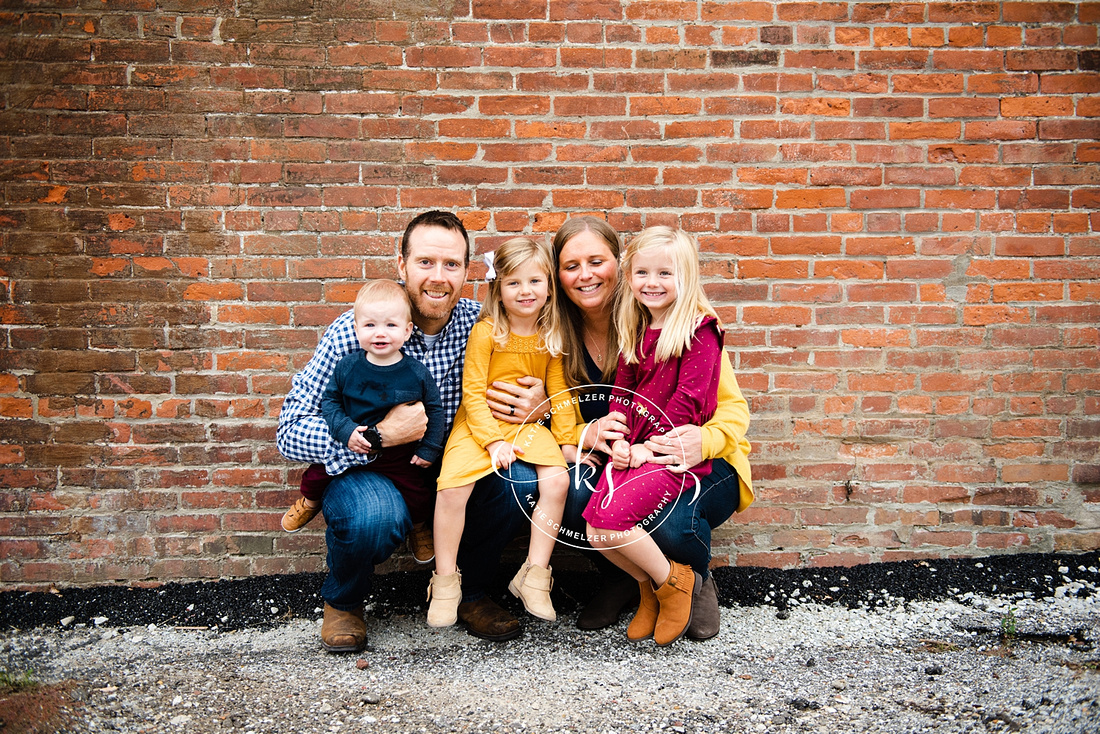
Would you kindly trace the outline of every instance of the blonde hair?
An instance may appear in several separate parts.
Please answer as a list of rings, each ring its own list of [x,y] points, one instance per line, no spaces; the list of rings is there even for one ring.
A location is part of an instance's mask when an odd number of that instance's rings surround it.
[[[396,281],[388,279],[377,279],[368,282],[358,291],[353,308],[357,315],[363,305],[384,302],[402,303],[405,307],[409,322],[411,319],[411,304],[406,290]]]
[[[502,302],[501,291],[501,281],[524,264],[532,262],[546,273],[548,298],[537,316],[537,329],[544,346],[552,356],[560,356],[563,352],[563,342],[561,320],[557,305],[557,289],[553,276],[553,260],[548,247],[527,237],[518,237],[505,241],[495,252],[493,262],[497,277],[489,283],[489,291],[481,310],[479,320],[490,320],[493,325],[493,339],[503,347],[510,332],[510,323]]]
[[[584,349],[581,331],[585,320],[581,311],[568,297],[562,297],[558,307],[561,313],[561,323],[568,326],[563,329],[563,367],[567,382],[574,387],[587,384],[589,380],[583,356]],[[561,253],[568,241],[586,231],[590,231],[606,244],[617,266],[621,251],[620,239],[616,231],[604,220],[590,215],[569,218],[555,234],[552,245],[555,260],[554,277],[556,286],[560,287],[561,283],[559,275]],[[611,383],[616,368],[620,345],[615,329],[608,329],[604,353],[609,355],[602,370],[602,377],[606,382]],[[615,312],[616,289],[612,297],[611,313]]]
[[[660,248],[671,256],[675,272],[676,296],[665,319],[656,346],[655,357],[658,362],[681,356],[690,346],[695,332],[703,317],[711,316],[717,319],[717,315],[703,291],[700,280],[698,247],[693,239],[683,231],[664,226],[654,226],[642,230],[629,244],[624,254],[619,285],[620,295],[616,320],[623,357],[630,364],[639,362],[638,351],[642,332],[651,319],[648,310],[638,302],[630,288],[631,270],[634,257],[644,251]]]

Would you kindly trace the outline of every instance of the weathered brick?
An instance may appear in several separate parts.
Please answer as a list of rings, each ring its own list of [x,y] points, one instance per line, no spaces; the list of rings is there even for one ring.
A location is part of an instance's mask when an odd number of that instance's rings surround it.
[[[400,229],[422,207],[456,208],[482,250],[516,234],[550,235],[574,212],[603,215],[628,238],[645,225],[664,222],[698,233],[706,292],[717,306],[754,419],[750,430],[759,500],[730,526],[765,525],[766,533],[717,530],[714,558],[740,564],[819,565],[1049,548],[1097,548],[1063,486],[1074,481],[1093,504],[1100,404],[1097,260],[1099,85],[1095,3],[726,3],[533,0],[465,5],[453,20],[424,11],[434,0],[382,12],[377,7],[293,2],[295,23],[281,21],[287,5],[261,0],[220,21],[218,44],[212,15],[150,16],[85,8],[77,17],[34,12],[4,38],[3,57],[24,64],[0,127],[0,175],[9,206],[0,215],[0,306],[7,372],[0,375],[0,485],[12,489],[4,513],[36,512],[57,522],[5,540],[4,582],[72,582],[323,569],[323,539],[279,537],[278,512],[294,496],[294,481],[273,446],[274,422],[293,375],[365,277],[392,277]],[[181,537],[187,509],[200,511],[204,537]],[[138,549],[148,561],[108,563],[118,550]],[[107,512],[133,514],[136,525],[110,525]],[[77,525],[88,536],[78,543],[59,538]]]

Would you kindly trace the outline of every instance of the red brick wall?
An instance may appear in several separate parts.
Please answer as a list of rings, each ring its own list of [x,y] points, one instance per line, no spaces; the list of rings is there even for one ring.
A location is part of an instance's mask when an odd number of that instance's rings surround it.
[[[301,467],[282,461],[272,443],[280,402],[326,324],[344,309],[362,278],[393,274],[394,240],[412,214],[431,206],[460,211],[481,251],[516,233],[549,234],[570,214],[596,210],[625,234],[655,223],[676,223],[699,236],[708,290],[729,324],[727,343],[751,408],[758,502],[715,537],[719,563],[798,565],[1100,547],[1100,242],[1100,51],[1098,2],[727,2],[595,0],[36,0],[0,10],[0,192],[0,486],[0,582],[21,585],[244,575],[323,568],[321,528],[290,537],[276,529]]]

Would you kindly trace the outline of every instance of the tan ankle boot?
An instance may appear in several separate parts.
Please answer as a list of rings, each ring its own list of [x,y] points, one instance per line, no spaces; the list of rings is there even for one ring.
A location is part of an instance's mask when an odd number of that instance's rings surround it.
[[[532,615],[548,621],[556,621],[556,613],[550,598],[550,592],[553,586],[552,569],[539,567],[526,560],[508,586],[509,591],[523,602],[526,610]]]
[[[461,583],[461,574],[457,571],[451,574],[440,576],[433,571],[428,590],[428,599],[430,603],[427,615],[427,624],[432,627],[444,627],[454,625],[457,620],[457,610],[462,598]]]
[[[640,642],[653,637],[658,617],[659,603],[651,581],[647,580],[638,582],[640,593],[640,600],[638,609],[627,630],[627,637],[632,642]]]
[[[654,641],[659,646],[666,646],[676,641],[686,632],[691,620],[693,604],[693,593],[696,585],[701,584],[701,578],[688,566],[671,561],[671,570],[668,578],[662,586],[656,590],[655,594],[659,602],[658,616],[654,633]]]

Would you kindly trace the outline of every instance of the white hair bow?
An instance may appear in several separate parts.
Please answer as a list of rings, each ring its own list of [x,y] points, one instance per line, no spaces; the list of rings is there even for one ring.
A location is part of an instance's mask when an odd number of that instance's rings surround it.
[[[485,277],[486,283],[494,280],[496,276],[496,272],[494,268],[494,258],[495,252],[491,251],[483,254],[483,259],[487,267],[487,271]]]

